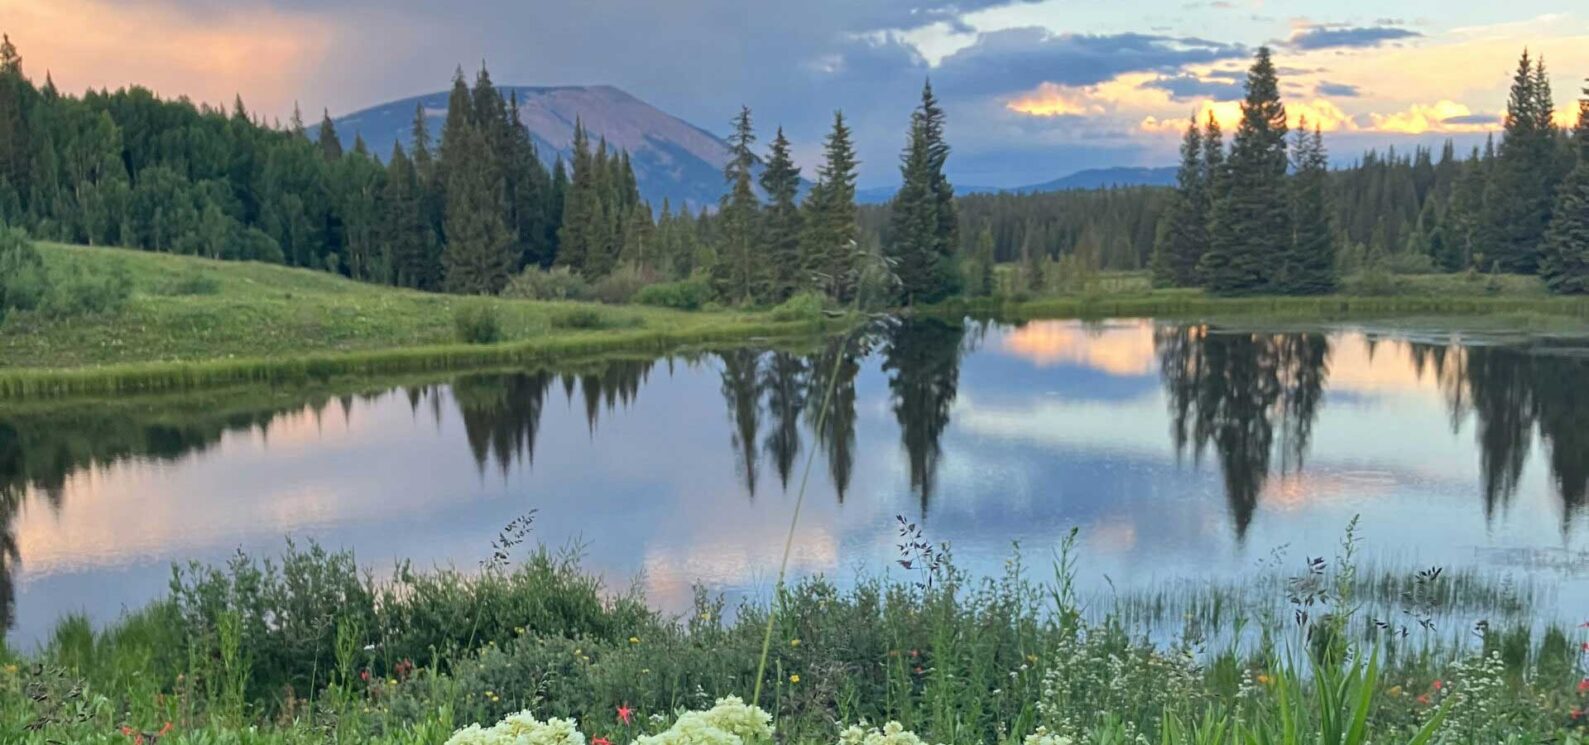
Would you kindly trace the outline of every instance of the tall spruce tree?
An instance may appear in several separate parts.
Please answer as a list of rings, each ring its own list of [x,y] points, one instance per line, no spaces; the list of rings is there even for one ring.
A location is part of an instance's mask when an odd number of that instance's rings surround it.
[[[502,188],[499,176],[485,162],[493,157],[485,133],[470,123],[448,135],[455,140],[449,152],[458,158],[447,163],[448,182],[447,186],[445,223],[447,239],[442,255],[446,287],[451,292],[466,294],[496,294],[506,283],[513,267],[512,240],[503,219]]]
[[[388,174],[381,201],[383,220],[384,240],[391,255],[393,282],[400,286],[424,289],[436,287],[439,268],[435,265],[434,236],[422,207],[424,199],[416,167],[399,144],[395,142],[388,164]]]
[[[797,200],[800,187],[800,171],[793,161],[790,143],[780,126],[770,148],[760,182],[768,201],[764,214],[762,239],[766,248],[766,258],[769,268],[769,300],[779,303],[794,293],[799,286],[800,240],[802,217]]]
[[[340,159],[343,153],[342,145],[328,110],[324,110],[322,122],[319,127],[317,139],[322,156],[329,162],[334,162]]]
[[[1551,222],[1544,239],[1540,270],[1548,286],[1554,292],[1566,294],[1589,294],[1589,87],[1585,87],[1579,103],[1578,120],[1571,140],[1575,151],[1576,162],[1572,170],[1558,188]]]
[[[1286,179],[1288,166],[1286,110],[1280,100],[1279,85],[1270,50],[1261,46],[1248,74],[1241,118],[1223,174],[1222,192],[1214,202],[1210,245],[1202,260],[1200,271],[1207,288],[1214,293],[1228,295],[1251,294],[1271,290],[1275,259],[1291,245],[1292,233]]]
[[[595,213],[598,199],[595,164],[588,137],[581,122],[577,118],[573,139],[572,176],[565,191],[561,223],[559,229],[557,263],[590,277],[587,263],[592,244],[596,241]]]
[[[852,297],[857,287],[860,255],[855,190],[858,163],[848,127],[841,112],[835,112],[833,124],[824,146],[824,161],[818,170],[818,180],[809,193],[804,205],[805,214],[801,248],[801,264],[812,286],[832,298],[845,301]]]
[[[24,76],[21,56],[7,35],[0,38],[0,188],[17,194],[18,204],[11,209],[20,212],[20,200],[32,192],[29,174],[32,169],[33,156],[30,129],[28,125],[29,109],[32,87]],[[0,219],[6,218],[6,205],[0,203]]]
[[[1521,57],[1511,85],[1503,134],[1485,196],[1484,220],[1490,245],[1484,248],[1486,259],[1505,272],[1534,273],[1539,267],[1540,248],[1553,206],[1556,164],[1559,154],[1549,82],[1542,62],[1534,63],[1526,49]]]
[[[1293,237],[1289,250],[1281,260],[1273,288],[1277,293],[1300,295],[1323,294],[1333,291],[1336,285],[1334,234],[1328,202],[1329,177],[1328,160],[1321,129],[1316,126],[1310,133],[1303,118],[1295,137],[1292,157],[1295,174],[1292,180],[1292,221]]]
[[[753,170],[756,160],[752,147],[755,141],[750,109],[743,106],[733,122],[733,132],[729,135],[730,157],[724,169],[724,178],[728,188],[720,203],[720,244],[713,272],[713,281],[720,296],[734,302],[748,304],[764,299],[766,295],[766,259],[762,254],[758,215],[760,207],[754,188]]]
[[[944,137],[944,114],[928,82],[923,88],[921,103],[912,115],[905,148],[901,156],[902,185],[891,204],[890,232],[886,251],[900,280],[899,301],[907,305],[938,300],[959,290],[959,275],[953,258],[958,241],[958,222],[952,188],[943,171],[950,149]]]
[[[1156,285],[1168,287],[1189,287],[1197,284],[1197,268],[1208,241],[1207,189],[1204,162],[1204,140],[1195,116],[1187,129],[1181,145],[1181,162],[1178,170],[1175,196],[1161,223],[1152,258],[1153,280]]]

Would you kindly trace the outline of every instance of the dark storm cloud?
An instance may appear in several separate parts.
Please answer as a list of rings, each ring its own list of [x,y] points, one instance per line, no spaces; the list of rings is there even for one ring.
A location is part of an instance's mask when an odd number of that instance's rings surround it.
[[[1111,35],[1053,34],[1041,28],[1026,27],[981,34],[976,43],[944,59],[935,75],[959,91],[991,92],[1026,89],[1046,81],[1071,86],[1096,84],[1129,72],[1176,72],[1185,65],[1207,63],[1246,56],[1245,47],[1204,40],[1132,33]]]
[[[1357,97],[1362,95],[1361,89],[1357,86],[1349,84],[1335,83],[1324,81],[1320,81],[1315,89],[1315,95],[1331,97]]]
[[[1240,98],[1244,95],[1244,89],[1241,83],[1223,79],[1204,79],[1194,75],[1184,74],[1180,75],[1160,77],[1142,84],[1141,88],[1158,89],[1168,92],[1173,100],[1182,101],[1209,98],[1217,100],[1232,100]]]
[[[1287,46],[1299,50],[1316,50],[1334,48],[1372,48],[1396,41],[1421,37],[1421,33],[1408,29],[1384,25],[1368,27],[1358,27],[1342,25],[1326,24],[1308,26],[1297,29],[1285,42]]]
[[[1497,124],[1502,121],[1502,117],[1494,114],[1471,114],[1459,116],[1448,117],[1441,120],[1443,124],[1462,125],[1476,125]]]

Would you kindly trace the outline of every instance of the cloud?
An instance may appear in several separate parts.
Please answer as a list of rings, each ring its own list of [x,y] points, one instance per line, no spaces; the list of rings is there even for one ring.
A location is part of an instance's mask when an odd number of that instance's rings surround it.
[[[1362,95],[1362,89],[1356,85],[1321,81],[1314,87],[1315,95],[1321,96],[1354,98]]]
[[[1108,35],[1056,34],[1037,27],[1022,27],[981,34],[973,45],[946,56],[934,76],[962,90],[991,91],[1025,90],[1044,82],[1075,86],[1097,84],[1128,72],[1157,72],[1172,75],[1185,66],[1245,57],[1248,50],[1239,44],[1227,44],[1189,37],[1173,37],[1132,33]]]
[[[1467,105],[1449,100],[1441,100],[1429,105],[1415,104],[1404,110],[1388,114],[1370,113],[1366,117],[1374,130],[1407,134],[1419,134],[1431,132],[1482,132],[1497,128],[1496,118],[1474,114]]]
[[[1395,41],[1423,37],[1421,33],[1409,29],[1387,26],[1358,27],[1336,24],[1319,24],[1315,25],[1298,25],[1284,44],[1290,48],[1298,50],[1314,50],[1338,48],[1374,48]]]
[[[1180,74],[1172,76],[1162,76],[1141,84],[1147,88],[1155,88],[1167,92],[1173,100],[1182,101],[1209,98],[1227,100],[1239,98],[1245,94],[1243,84],[1227,79],[1210,79],[1191,74]]]
[[[1452,125],[1490,125],[1494,126],[1502,124],[1502,116],[1495,114],[1469,114],[1447,117],[1441,120],[1441,124]]]

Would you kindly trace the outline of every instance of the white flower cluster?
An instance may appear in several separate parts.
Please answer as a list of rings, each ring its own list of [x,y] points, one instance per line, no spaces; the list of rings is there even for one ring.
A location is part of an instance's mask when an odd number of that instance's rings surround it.
[[[714,707],[706,711],[693,711],[682,714],[668,730],[656,735],[641,736],[635,740],[634,745],[747,745],[751,743],[766,742],[772,739],[771,715],[757,707],[745,704],[737,695],[718,699]]]
[[[898,721],[890,721],[880,729],[875,728],[867,729],[853,725],[844,730],[839,737],[839,745],[927,745],[915,733],[905,730]]]
[[[1073,745],[1074,741],[1069,737],[1061,736],[1051,732],[1044,726],[1039,726],[1035,732],[1027,736],[1024,741],[1024,745]]]
[[[534,718],[527,710],[507,716],[493,727],[486,729],[476,724],[457,731],[446,741],[446,745],[584,745],[585,740],[573,721],[555,718],[542,722]]]

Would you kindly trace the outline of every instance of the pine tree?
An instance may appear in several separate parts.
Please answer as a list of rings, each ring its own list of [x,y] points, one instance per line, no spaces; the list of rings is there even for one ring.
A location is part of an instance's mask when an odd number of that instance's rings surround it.
[[[1292,235],[1286,185],[1288,162],[1286,113],[1279,97],[1279,85],[1269,48],[1261,47],[1249,72],[1241,119],[1223,175],[1222,192],[1214,202],[1210,245],[1201,262],[1200,272],[1208,289],[1219,294],[1254,294],[1272,289],[1274,260],[1290,246]]]
[[[812,286],[834,299],[849,300],[857,288],[859,265],[857,210],[855,203],[855,178],[858,165],[849,129],[841,112],[835,112],[832,128],[825,141],[823,165],[818,169],[818,180],[809,193],[805,205],[806,216],[801,248],[802,264]]]
[[[1292,157],[1295,174],[1292,180],[1292,219],[1293,239],[1277,270],[1273,290],[1285,294],[1304,295],[1323,294],[1333,291],[1336,285],[1334,235],[1328,203],[1328,161],[1321,130],[1317,127],[1309,133],[1304,119],[1296,134]]]
[[[891,204],[889,240],[886,250],[900,281],[900,302],[908,305],[939,300],[958,290],[959,278],[954,262],[954,251],[958,243],[958,222],[952,188],[943,172],[949,151],[944,135],[944,115],[929,84],[924,85],[920,106],[913,112],[905,148],[901,156],[902,185]]]
[[[766,259],[760,252],[761,243],[757,228],[760,206],[753,187],[754,182],[752,171],[756,161],[752,146],[755,140],[749,107],[742,107],[733,124],[733,131],[729,138],[730,156],[723,173],[728,189],[720,203],[721,242],[713,272],[713,279],[719,295],[734,302],[747,305],[766,297]]]
[[[515,269],[527,266],[541,266],[550,263],[551,257],[546,238],[546,201],[550,187],[550,179],[539,157],[527,127],[521,122],[518,96],[514,91],[507,111],[508,125],[503,166],[508,210],[507,223],[514,240]]]
[[[551,266],[557,264],[561,255],[559,241],[569,183],[566,166],[560,154],[558,155],[553,168],[548,196],[545,202],[545,213],[544,222],[546,254],[541,261],[543,266]]]
[[[596,239],[594,221],[598,198],[593,155],[590,150],[588,137],[581,122],[576,119],[573,141],[572,176],[566,189],[559,233],[558,264],[584,274],[588,279],[592,276],[586,267],[591,245]]]
[[[424,289],[436,288],[440,268],[435,265],[434,234],[422,208],[423,197],[416,166],[403,150],[400,143],[394,143],[387,170],[388,174],[382,197],[384,240],[391,255],[393,280],[396,285]]]
[[[1187,129],[1181,147],[1181,163],[1178,171],[1175,196],[1161,223],[1162,229],[1155,244],[1152,267],[1154,284],[1166,287],[1189,287],[1197,284],[1197,267],[1208,242],[1207,191],[1203,135],[1194,119]]]
[[[325,109],[318,133],[318,143],[322,156],[329,162],[334,162],[340,159],[343,154],[342,145],[338,136],[333,122],[329,115],[329,111]]]
[[[15,190],[19,204],[9,209],[0,204],[0,219],[4,219],[7,212],[21,210],[21,199],[32,190],[30,175],[33,158],[30,128],[28,124],[31,87],[23,73],[21,57],[7,35],[0,38],[0,188]]]
[[[447,163],[448,182],[445,222],[447,240],[442,255],[446,288],[451,292],[466,294],[496,294],[506,283],[514,264],[511,252],[511,237],[502,219],[502,188],[492,169],[484,166],[492,156],[484,132],[466,123],[461,129],[453,129],[447,136],[453,140],[449,154],[458,156]]]
[[[1542,63],[1532,63],[1526,49],[1520,59],[1510,92],[1503,135],[1485,197],[1484,219],[1491,244],[1484,248],[1487,259],[1498,264],[1503,271],[1532,274],[1538,269],[1540,245],[1549,221],[1553,200],[1555,164],[1558,156],[1549,82]]]
[[[307,135],[306,126],[298,102],[295,101],[293,112],[290,118],[289,130],[293,136],[300,140],[307,141]]]
[[[1551,222],[1544,240],[1540,269],[1548,287],[1554,292],[1566,294],[1589,294],[1589,87],[1585,87],[1579,103],[1578,120],[1571,141],[1576,152],[1576,165],[1558,188]]]
[[[800,282],[800,238],[802,227],[802,216],[797,201],[800,184],[800,170],[793,162],[790,144],[780,126],[772,143],[760,181],[768,200],[764,216],[763,238],[767,251],[766,259],[770,270],[769,300],[779,303],[794,293]]]

